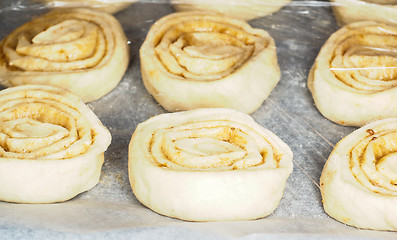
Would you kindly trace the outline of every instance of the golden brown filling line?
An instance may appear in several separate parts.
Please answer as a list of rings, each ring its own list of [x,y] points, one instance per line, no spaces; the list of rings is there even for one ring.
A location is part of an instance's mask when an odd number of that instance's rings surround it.
[[[350,152],[350,168],[355,178],[366,188],[376,193],[394,196],[397,196],[397,131],[391,130],[386,127],[379,129],[371,129],[371,131],[367,131],[369,134],[354,146]]]
[[[255,132],[239,124],[228,122],[227,126],[224,121],[211,121],[209,122],[196,122],[170,128],[156,130],[152,135],[148,143],[148,149],[149,157],[156,165],[171,168],[207,169],[228,170],[243,169],[263,165],[268,168],[277,168],[279,163],[280,157],[279,155],[269,142],[262,138]]]
[[[22,71],[47,72],[56,72],[82,70],[94,68],[107,59],[107,51],[112,51],[114,42],[113,36],[104,30],[107,24],[96,16],[92,15],[76,15],[71,11],[58,11],[46,15],[46,20],[34,20],[22,26],[16,31],[5,38],[0,46],[0,50],[3,54],[1,62],[5,62],[9,70]]]
[[[79,112],[72,107],[56,101],[55,99],[41,99],[28,97],[18,98],[18,97],[2,103],[0,110],[0,157],[26,159],[48,159],[53,158],[64,159],[73,157],[86,152],[93,142],[90,125],[87,119],[81,117]],[[40,93],[36,95],[39,97]]]

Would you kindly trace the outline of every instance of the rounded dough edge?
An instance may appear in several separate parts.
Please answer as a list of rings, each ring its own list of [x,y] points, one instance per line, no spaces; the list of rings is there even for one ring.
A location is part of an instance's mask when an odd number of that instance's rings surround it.
[[[37,17],[31,21],[26,23],[19,27],[9,34],[9,36],[20,29],[27,28],[31,25],[41,21],[41,19],[62,13],[67,14],[75,14],[78,20],[78,15],[87,16],[92,14],[97,18],[101,18],[105,23],[108,28],[106,31],[110,32],[112,40],[114,43],[113,49],[107,50],[105,55],[98,65],[91,68],[71,71],[40,72],[30,71],[15,71],[7,69],[4,60],[0,61],[0,78],[4,80],[0,83],[6,87],[22,85],[48,85],[58,87],[70,91],[78,96],[85,102],[90,102],[99,99],[114,89],[121,80],[129,64],[129,49],[124,31],[116,18],[109,14],[88,9],[78,8],[73,9],[57,9]],[[2,48],[8,36],[6,36],[0,43],[0,48]]]
[[[240,1],[235,2],[226,0],[211,1],[189,0],[191,1],[177,0],[171,0],[171,3],[177,11],[208,11],[217,12],[237,18],[245,20],[249,20],[260,17],[266,16],[278,11],[287,4],[292,0],[281,0],[277,1],[271,0],[262,0],[260,4],[252,0]]]
[[[94,142],[86,152],[77,156],[67,159],[20,159],[0,157],[0,181],[3,187],[0,190],[0,199],[4,201],[20,203],[47,203],[60,202],[68,200],[83,192],[88,190],[95,186],[99,181],[102,166],[104,159],[104,152],[110,144],[111,140],[110,132],[104,127],[95,113],[76,96],[66,91],[56,87],[48,86],[26,85],[4,89],[0,93],[2,95],[11,94],[15,91],[43,90],[58,95],[77,108],[81,114],[85,116],[91,124],[91,132],[96,135],[93,140]]]
[[[359,127],[374,121],[397,116],[397,107],[393,104],[389,104],[397,101],[397,88],[392,88],[378,92],[370,93],[363,93],[339,81],[330,70],[329,62],[336,44],[340,41],[340,37],[347,33],[352,29],[360,28],[361,26],[376,25],[379,23],[369,21],[365,22],[359,22],[350,24],[338,30],[329,37],[322,47],[309,73],[307,84],[317,108],[323,116],[332,121],[339,124],[349,126],[357,126]]]
[[[320,188],[323,202],[323,206],[326,213],[333,218],[341,222],[357,228],[366,229],[380,230],[397,231],[397,196],[392,196],[380,195],[369,190],[359,183],[351,173],[348,161],[348,153],[352,147],[360,138],[368,135],[367,130],[384,123],[393,122],[397,122],[397,118],[388,118],[368,124],[363,127],[356,130],[338,142],[328,159],[322,171],[320,182]]]
[[[253,28],[243,21],[224,16],[217,14],[198,12],[182,12],[172,14],[162,18],[153,25],[140,49],[141,70],[143,83],[148,91],[156,100],[160,105],[170,112],[195,109],[196,108],[231,108],[246,113],[252,113],[258,109],[278,83],[281,75],[278,63],[275,42],[267,32],[263,30]],[[190,81],[168,72],[156,56],[153,43],[156,38],[159,31],[161,33],[171,24],[179,21],[184,18],[193,18],[196,17],[210,17],[218,20],[223,18],[237,25],[252,34],[256,34],[260,35],[268,40],[268,44],[265,49],[250,58],[241,66],[229,75],[217,80],[209,81]]]
[[[241,114],[233,110],[227,109],[200,109],[183,112],[160,115],[139,124],[132,137],[129,147],[129,176],[131,186],[135,195],[140,202],[152,210],[160,214],[184,220],[193,221],[247,220],[261,218],[270,214],[276,209],[283,194],[287,178],[292,170],[292,153],[288,146],[272,133],[265,129],[260,130],[267,138],[276,141],[272,144],[284,152],[278,169],[269,169],[257,168],[240,170],[220,171],[206,171],[189,169],[183,170],[175,170],[161,167],[147,159],[145,142],[155,128],[157,123],[175,125],[170,121],[174,120],[180,123],[190,119],[195,119],[207,110],[207,119],[215,114],[219,115],[224,113]]]

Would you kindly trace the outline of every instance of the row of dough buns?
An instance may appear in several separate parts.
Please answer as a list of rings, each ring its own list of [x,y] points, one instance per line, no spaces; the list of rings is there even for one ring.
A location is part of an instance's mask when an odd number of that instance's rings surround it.
[[[247,20],[268,15],[277,11],[292,0],[278,0],[280,1],[272,0],[232,0],[234,1],[224,0],[171,0],[171,3],[177,11],[210,11],[217,12],[234,17]],[[68,7],[66,8],[75,7],[87,7],[102,11],[109,13],[115,13],[138,1],[139,0],[36,0],[44,3],[49,7]]]
[[[152,26],[140,50],[142,79],[147,89],[167,111],[177,111],[203,107],[224,107],[236,109],[243,112],[250,113],[256,110],[268,96],[279,80],[280,74],[274,41],[266,31],[252,28],[244,21],[212,13],[196,12],[192,13],[175,13],[162,18]],[[111,91],[121,79],[127,69],[129,58],[127,41],[119,22],[110,15],[92,10],[75,8],[54,10],[23,25],[12,32],[0,42],[0,72],[1,84],[8,87],[25,84],[41,84],[62,87],[78,95],[86,102],[96,100]],[[182,23],[180,27],[173,27],[178,23]]]
[[[358,228],[378,230],[397,231],[397,192],[396,143],[397,119],[387,117],[397,117],[397,109],[394,105],[397,88],[397,57],[396,53],[397,35],[397,1],[370,0],[331,0],[333,11],[339,25],[347,25],[332,35],[323,47],[318,56],[310,74],[308,86],[312,93],[317,106],[324,116],[335,122],[343,125],[364,126],[345,137],[335,147],[324,167],[320,181],[320,186],[324,208],[327,214],[339,221]]]
[[[0,201],[23,203],[48,203],[66,201],[80,193],[90,189],[98,183],[104,158],[104,153],[111,141],[111,135],[90,108],[83,103],[76,95],[62,89],[50,86],[28,85],[13,87],[0,91]]]
[[[110,91],[121,78],[127,66],[128,56],[125,36],[118,22],[110,15],[87,9],[73,8],[75,9],[60,9],[49,12],[16,29],[1,42],[0,47],[4,54],[1,60],[0,78],[7,80],[2,83],[9,88],[5,92],[23,91],[26,97],[40,95],[46,99],[57,98],[51,90],[77,102],[77,97],[47,85],[61,86],[79,95],[85,101],[95,100]],[[52,102],[48,104],[33,100],[21,110],[6,110],[1,144],[5,158],[17,157],[14,161],[5,161],[3,171],[12,164],[16,166],[12,175],[20,179],[16,189],[5,188],[0,195],[4,201],[29,203],[41,203],[65,201],[90,188],[98,182],[100,171],[103,161],[103,152],[97,157],[83,157],[90,139],[84,134],[93,133],[79,126],[72,126],[70,116],[55,117],[59,112],[53,109]],[[224,71],[215,69],[197,77],[199,82],[207,83],[244,68],[242,73],[217,87],[212,93],[226,86],[226,90],[236,88],[226,100],[234,98],[243,85],[244,74],[261,68],[268,78],[254,79],[248,85],[248,90],[245,94],[249,97],[249,90],[260,88],[255,96],[253,106],[242,106],[249,112],[255,111],[277,83],[280,77],[274,41],[265,31],[251,28],[246,22],[221,15],[200,13],[195,13],[192,19],[190,13],[177,13],[165,18],[188,23],[184,26],[186,31],[183,41],[192,45],[179,49],[189,54],[204,54],[207,49],[213,59],[202,58],[202,62],[209,67],[213,62]],[[229,186],[240,190],[245,199],[259,191],[258,197],[251,200],[250,206],[233,212],[228,211],[238,206],[238,197],[227,207],[223,214],[214,216],[197,216],[193,213],[191,220],[254,219],[269,215],[278,205],[288,176],[292,170],[292,154],[289,148],[273,134],[262,129],[247,116],[231,110],[216,110],[210,110],[210,113],[223,112],[224,118],[242,118],[234,125],[238,126],[248,120],[249,126],[234,132],[233,127],[227,127],[231,133],[229,147],[233,150],[241,145],[237,155],[241,155],[242,151],[258,151],[250,153],[249,159],[233,159],[237,162],[226,178],[232,177],[237,180]],[[31,113],[30,118],[14,119],[23,114],[11,117],[7,115],[7,111]],[[89,179],[75,177],[73,181],[60,168],[70,171],[74,168],[76,173]],[[238,185],[238,178],[251,179],[252,176],[257,180],[247,185]],[[220,155],[222,161],[237,153],[224,153],[229,156],[223,159],[221,153],[213,154],[210,148],[210,162]],[[10,187],[16,179],[5,173],[2,180]],[[261,192],[261,187],[271,179],[279,179],[273,182],[267,191]],[[218,206],[230,193],[225,192],[215,201]],[[196,23],[207,30],[194,34]],[[211,95],[208,96],[209,107],[216,103]],[[86,160],[85,166],[76,166],[81,158]],[[69,142],[72,150],[61,148],[66,146],[62,142]],[[105,81],[107,71],[112,73],[112,78]],[[106,91],[96,96],[91,95],[98,92],[99,88]],[[23,134],[23,139],[14,140],[17,134]],[[27,85],[31,83],[43,84],[43,87]],[[110,143],[110,135],[101,142]],[[185,194],[185,199],[194,198],[194,195]],[[213,32],[209,30],[212,26],[220,30]],[[232,142],[242,137],[246,138],[241,142]],[[252,157],[256,158],[257,163],[244,163],[252,161]],[[253,136],[249,136],[244,131],[248,129]],[[211,177],[216,183],[223,180]],[[222,32],[221,28],[226,28],[229,33]],[[36,169],[42,169],[48,173],[44,174]],[[249,140],[250,144],[246,147],[244,142]],[[261,149],[254,150],[257,143]],[[56,179],[54,173],[64,180]],[[151,64],[142,64],[142,69]],[[91,84],[86,78],[96,81]],[[160,34],[153,28],[154,35]],[[51,97],[47,97],[47,92],[51,92]],[[17,129],[22,129],[27,132],[22,133]],[[202,181],[202,177],[197,179],[192,181]],[[105,86],[112,83],[111,89]],[[31,183],[27,184],[28,180],[34,178]],[[190,218],[176,215],[182,219]],[[213,174],[206,173],[204,178]],[[212,143],[212,147],[216,147],[217,143]],[[114,68],[117,64],[120,71]],[[85,139],[74,139],[81,136]],[[235,167],[241,170],[232,171]],[[199,118],[199,114],[191,113]],[[34,147],[26,147],[32,143]],[[46,189],[39,192],[38,188]],[[84,83],[78,77],[84,78]],[[246,173],[245,168],[251,168]],[[252,105],[249,100],[245,103]],[[100,75],[104,81],[100,82]],[[239,103],[232,103],[236,107]],[[207,208],[214,208],[208,204]],[[24,85],[12,88],[15,85]],[[187,179],[192,177],[186,174]]]
[[[288,146],[275,135],[262,127],[242,112],[250,113],[256,110],[268,96],[280,78],[274,41],[266,31],[250,27],[246,22],[220,14],[195,12],[171,14],[157,21],[151,28],[140,50],[142,80],[150,94],[169,112],[198,108],[202,109],[156,116],[138,125],[131,139],[128,154],[128,169],[131,186],[136,197],[143,204],[154,211],[167,216],[192,221],[244,220],[261,218],[270,214],[277,208],[292,168],[292,153]],[[111,142],[110,134],[91,110],[72,94],[58,88],[47,86],[25,85],[4,90],[0,94],[0,101],[4,102],[0,112],[0,182],[9,187],[0,189],[0,200],[12,202],[41,203],[65,201],[97,184],[103,162],[103,153]],[[58,86],[68,89],[88,101],[95,100],[112,90],[122,77],[128,65],[128,53],[127,40],[119,23],[110,15],[86,9],[57,9],[18,28],[0,43],[1,59],[0,77],[7,80],[2,84],[9,86],[34,83]],[[395,26],[373,22],[358,22],[346,26],[332,35],[322,48],[310,72],[308,86],[321,113],[332,121],[345,125],[360,126],[376,120],[397,115],[393,107],[397,73],[395,50],[397,31]],[[396,178],[394,154],[395,119],[386,119],[366,126],[343,139],[335,148],[324,167],[320,182],[325,211],[337,220],[359,228],[396,231],[397,227],[396,210]],[[242,7],[237,15],[245,19],[263,15],[245,14]],[[194,9],[202,9],[201,2],[188,5]],[[187,10],[186,5],[174,3],[178,10]],[[227,15],[234,15],[234,9],[225,9]],[[77,76],[94,80],[84,83]],[[82,49],[78,47],[85,43],[90,47]],[[267,14],[264,9],[259,9],[262,14]]]

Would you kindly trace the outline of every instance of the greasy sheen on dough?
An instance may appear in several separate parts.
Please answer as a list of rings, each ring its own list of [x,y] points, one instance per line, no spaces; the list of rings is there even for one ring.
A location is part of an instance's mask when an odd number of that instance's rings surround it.
[[[104,158],[104,153],[111,141],[111,135],[90,108],[83,103],[78,97],[62,89],[50,86],[28,85],[22,85],[0,91],[0,201],[23,203],[48,203],[65,201],[72,198],[82,192],[89,190],[98,183]]]
[[[124,9],[133,3],[137,2],[139,0],[36,0],[41,2],[46,3],[46,6],[51,7],[62,7],[66,8],[85,7],[93,8],[93,9],[102,11],[108,13],[112,14],[122,10]]]
[[[262,218],[272,213],[277,207],[284,191],[286,181],[292,170],[292,153],[289,147],[273,133],[256,123],[250,116],[231,109],[222,109],[199,109],[182,112],[158,115],[138,125],[132,137],[129,147],[129,178],[134,194],[140,202],[152,210],[163,215],[190,221],[205,221],[244,220]]]
[[[313,96],[316,106],[325,117],[339,124],[354,126],[362,126],[372,121],[390,117],[397,117],[397,63],[397,27],[395,26],[372,22],[358,22],[347,25],[331,35],[320,51],[311,70],[308,80],[308,86]]]
[[[397,0],[331,0],[332,4],[332,8],[336,18],[339,25],[343,25],[354,22],[363,21],[373,21],[386,23],[391,24],[397,24]]]
[[[198,12],[182,12],[168,15],[157,21],[151,28],[140,50],[141,67],[142,79],[149,93],[168,111],[178,111],[199,108],[231,108],[246,113],[254,112],[268,96],[280,79],[280,72],[277,60],[275,43],[268,33],[261,29],[254,29],[244,21],[217,14]]]
[[[367,229],[397,231],[397,118],[389,118],[370,123],[348,135],[337,144],[328,159],[322,172],[320,183],[324,209],[329,215],[339,221],[358,228]]]
[[[292,0],[171,0],[172,4],[177,11],[211,11],[220,13],[245,20],[248,20],[268,15],[277,11],[281,9],[284,5],[288,4]]]
[[[112,15],[87,9],[58,9],[38,17],[16,29],[0,42],[0,83],[6,87],[29,84],[57,86],[70,91],[79,96],[85,102],[96,100],[109,92],[116,86],[123,76],[129,63],[129,52],[126,38],[119,22]]]

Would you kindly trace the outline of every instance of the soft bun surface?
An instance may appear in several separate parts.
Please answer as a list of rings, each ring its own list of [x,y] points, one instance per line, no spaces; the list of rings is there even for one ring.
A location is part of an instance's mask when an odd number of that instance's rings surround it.
[[[0,200],[19,203],[48,203],[65,201],[72,198],[82,192],[89,190],[98,183],[104,158],[104,153],[111,141],[111,135],[90,108],[83,103],[78,97],[71,93],[56,87],[32,85],[22,85],[24,86],[13,87],[0,91]]]
[[[140,202],[157,213],[184,220],[197,221],[244,220],[262,218],[272,213],[277,207],[282,196],[287,179],[292,170],[292,153],[289,147],[270,131],[257,124],[250,116],[230,109],[198,109],[184,112],[164,114],[156,116],[138,125],[132,137],[129,148],[129,177],[134,194]]]

